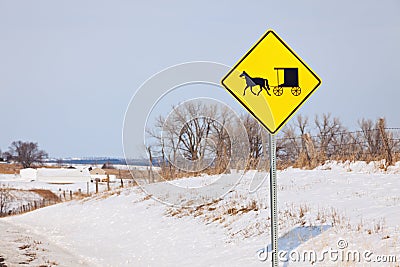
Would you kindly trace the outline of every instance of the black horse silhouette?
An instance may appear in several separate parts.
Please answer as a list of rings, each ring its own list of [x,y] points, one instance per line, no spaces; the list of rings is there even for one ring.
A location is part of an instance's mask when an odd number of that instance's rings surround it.
[[[250,89],[253,94],[258,96],[261,93],[262,89],[266,90],[267,93],[270,97],[271,95],[269,92],[270,88],[269,87],[268,80],[263,78],[253,78],[248,75],[244,70],[240,76],[240,77],[244,77],[246,82],[246,86],[244,89],[243,96],[245,96],[246,89],[250,87]],[[259,86],[260,88],[259,92],[257,94],[251,89],[255,86]]]

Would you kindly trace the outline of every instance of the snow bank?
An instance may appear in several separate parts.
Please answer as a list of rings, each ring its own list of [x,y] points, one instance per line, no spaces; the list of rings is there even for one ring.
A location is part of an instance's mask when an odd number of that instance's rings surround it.
[[[377,161],[372,161],[368,163],[364,161],[354,161],[356,162],[349,161],[341,162],[328,160],[322,165],[315,168],[317,170],[330,170],[340,172],[344,171],[347,172],[370,173],[385,173],[396,174],[400,173],[400,162],[396,162],[394,166],[387,166],[385,160]]]

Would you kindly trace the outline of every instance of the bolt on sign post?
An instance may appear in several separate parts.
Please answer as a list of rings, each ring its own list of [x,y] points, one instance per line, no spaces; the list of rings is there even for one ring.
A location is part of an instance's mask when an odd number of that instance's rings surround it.
[[[221,83],[228,92],[261,124],[267,129],[270,134],[269,142],[270,144],[270,190],[271,212],[271,242],[273,254],[272,259],[272,266],[278,266],[277,255],[278,247],[277,236],[278,238],[277,207],[276,156],[276,143],[275,136],[279,131],[290,119],[301,106],[315,91],[321,83],[320,79],[302,59],[272,30],[268,30],[253,46],[235,65],[222,80]]]

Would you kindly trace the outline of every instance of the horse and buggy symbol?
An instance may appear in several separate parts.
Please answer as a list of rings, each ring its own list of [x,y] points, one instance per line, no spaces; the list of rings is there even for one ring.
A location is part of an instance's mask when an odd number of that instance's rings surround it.
[[[299,85],[298,68],[275,68],[277,75],[277,86],[269,86],[268,79],[264,78],[254,78],[249,75],[244,71],[242,73],[239,77],[245,78],[246,83],[246,87],[244,89],[243,96],[245,96],[246,89],[250,88],[251,92],[255,95],[259,95],[263,88],[270,97],[272,95],[269,93],[270,87],[271,87],[275,96],[281,96],[285,88],[290,88],[293,96],[299,96],[301,93],[301,89]],[[284,80],[281,85],[279,81],[279,77],[280,71],[283,71],[283,76]],[[257,94],[253,91],[253,87],[259,86],[259,90]]]

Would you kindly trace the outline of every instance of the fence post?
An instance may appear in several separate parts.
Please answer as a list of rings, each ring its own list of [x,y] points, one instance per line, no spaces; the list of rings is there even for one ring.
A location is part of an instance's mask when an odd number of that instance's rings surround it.
[[[73,197],[72,190],[70,190],[70,199],[71,201]]]
[[[386,152],[386,159],[387,163],[385,167],[385,170],[387,170],[387,166],[392,165],[392,155],[391,150],[389,144],[387,133],[385,131],[385,120],[382,118],[380,118],[378,124],[378,128],[379,126],[380,133],[384,146],[384,148]]]
[[[98,192],[98,182],[99,182],[97,178],[96,178],[95,182],[96,188],[96,195]]]
[[[309,167],[316,167],[314,166],[317,162],[316,161],[318,157],[317,157],[314,144],[310,134],[308,133],[307,133],[302,136],[302,141],[304,141],[306,151],[305,151]]]

